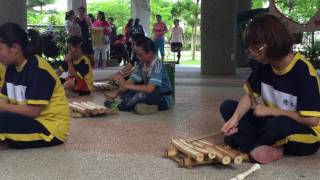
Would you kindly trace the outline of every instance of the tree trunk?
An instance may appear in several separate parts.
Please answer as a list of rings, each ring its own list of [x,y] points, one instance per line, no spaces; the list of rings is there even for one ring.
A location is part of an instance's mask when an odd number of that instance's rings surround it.
[[[196,46],[197,29],[197,24],[196,22],[192,28],[192,41],[191,45],[192,55],[192,60],[195,60]],[[197,18],[196,19],[197,21]]]
[[[196,49],[197,37],[197,30],[198,20],[199,10],[197,10],[197,11],[194,15],[195,22],[193,27],[192,28],[192,41],[191,45],[192,55],[192,60],[195,60]],[[197,0],[197,7],[199,7],[199,0]]]

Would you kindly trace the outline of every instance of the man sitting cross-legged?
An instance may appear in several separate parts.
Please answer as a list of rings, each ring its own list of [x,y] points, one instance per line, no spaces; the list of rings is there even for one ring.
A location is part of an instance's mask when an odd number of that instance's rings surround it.
[[[107,97],[107,101],[113,101],[118,95],[123,100],[118,106],[119,111],[134,111],[140,114],[148,114],[155,113],[159,110],[166,110],[172,107],[173,102],[172,93],[172,89],[167,71],[164,65],[158,58],[155,54],[155,46],[152,40],[146,37],[137,40],[136,45],[135,51],[137,55],[141,62],[136,68],[135,72],[132,74],[128,80],[126,80],[121,76],[117,76],[116,81],[120,88],[117,92],[112,95]]]

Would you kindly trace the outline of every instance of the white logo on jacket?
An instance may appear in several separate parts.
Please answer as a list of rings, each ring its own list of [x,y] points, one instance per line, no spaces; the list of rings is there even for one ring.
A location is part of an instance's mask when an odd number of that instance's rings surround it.
[[[279,108],[285,110],[292,111],[296,111],[297,107],[297,96],[295,96],[291,94],[283,92],[280,91],[275,89],[271,86],[265,83],[261,83],[261,90],[262,98],[267,102],[275,105]]]
[[[6,83],[7,89],[7,95],[9,99],[12,99],[18,101],[16,102],[21,102],[26,100],[26,88],[28,87],[21,85],[15,85],[12,83]]]

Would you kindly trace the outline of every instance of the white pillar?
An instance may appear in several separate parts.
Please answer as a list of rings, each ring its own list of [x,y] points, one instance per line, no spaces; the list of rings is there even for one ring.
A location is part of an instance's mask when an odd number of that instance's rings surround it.
[[[76,10],[81,6],[82,6],[86,8],[87,5],[86,0],[68,0],[67,3],[67,7],[68,11],[74,9],[72,10]]]
[[[0,10],[0,24],[2,24],[9,21],[17,23],[24,28],[26,28],[27,22],[27,16],[26,0],[3,0],[1,1]]]
[[[131,15],[134,20],[134,18],[138,18],[140,19],[140,23],[143,27],[148,36],[150,36],[150,0],[131,0]]]

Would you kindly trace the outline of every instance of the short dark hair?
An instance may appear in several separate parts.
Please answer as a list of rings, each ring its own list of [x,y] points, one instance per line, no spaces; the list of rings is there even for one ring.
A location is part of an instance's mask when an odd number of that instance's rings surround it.
[[[156,14],[156,18],[162,18],[162,16],[158,14],[157,16]]]
[[[137,47],[141,47],[143,51],[147,53],[151,52],[155,54],[155,45],[154,43],[150,38],[146,37],[142,37],[136,40],[136,45]]]
[[[83,39],[81,37],[77,36],[70,36],[67,40],[67,44],[73,45],[71,46],[75,48],[80,47],[82,50],[83,48]]]
[[[138,25],[140,21],[139,17],[138,19],[137,17],[134,22],[134,25]]]
[[[71,10],[67,12],[66,11],[65,20],[67,20],[73,15],[75,15],[75,11],[73,10]]]
[[[106,21],[105,14],[103,11],[98,11],[98,15],[100,15],[102,20],[102,21]]]
[[[269,14],[264,14],[266,15],[261,15],[254,18],[245,31],[245,43],[247,47],[252,47],[257,46],[266,45],[266,58],[271,60],[280,59],[284,57],[289,54],[292,50],[293,43],[293,39],[291,34],[281,21],[276,17]]]
[[[78,10],[82,10],[82,11],[86,12],[86,8],[82,6],[81,5],[78,9]]]
[[[132,40],[135,41],[136,41],[141,38],[144,38],[146,36],[142,33],[135,33],[137,34],[133,34],[131,37]]]

